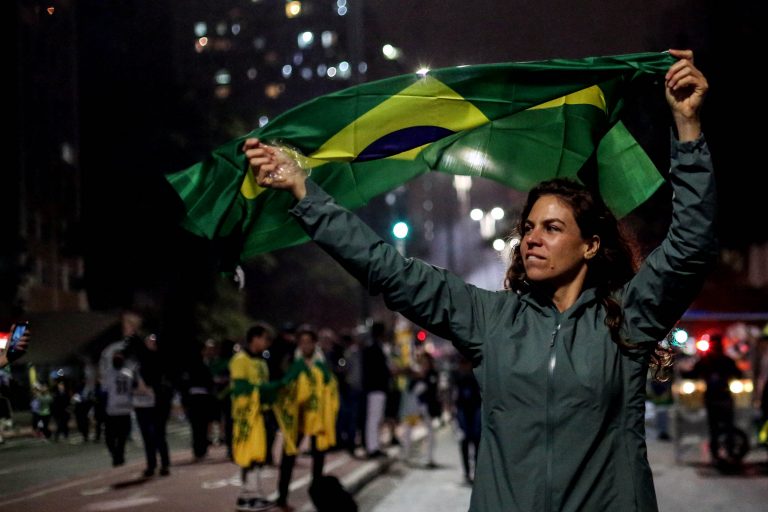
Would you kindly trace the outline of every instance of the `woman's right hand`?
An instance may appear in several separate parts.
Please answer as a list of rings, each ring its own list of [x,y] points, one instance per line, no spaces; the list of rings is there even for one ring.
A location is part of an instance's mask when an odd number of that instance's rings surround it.
[[[306,184],[307,174],[296,161],[283,151],[276,147],[265,144],[255,138],[250,138],[245,141],[243,149],[258,185],[265,188],[281,189],[290,191],[296,199],[301,200],[306,194]]]

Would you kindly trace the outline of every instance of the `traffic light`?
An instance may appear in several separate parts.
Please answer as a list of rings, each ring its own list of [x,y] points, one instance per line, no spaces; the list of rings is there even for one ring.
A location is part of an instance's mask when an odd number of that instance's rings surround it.
[[[407,223],[403,221],[399,221],[394,224],[392,228],[392,232],[395,238],[401,240],[405,239],[408,235],[409,231],[409,227]]]
[[[697,350],[700,352],[705,353],[710,349],[710,338],[709,334],[705,334],[697,340],[695,345]]]

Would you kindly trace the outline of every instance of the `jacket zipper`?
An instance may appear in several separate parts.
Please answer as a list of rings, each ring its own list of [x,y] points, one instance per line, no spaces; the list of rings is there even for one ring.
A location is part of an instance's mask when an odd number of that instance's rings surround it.
[[[552,493],[553,449],[553,423],[552,414],[554,394],[554,386],[553,379],[556,362],[556,356],[555,343],[557,334],[560,328],[559,315],[557,315],[555,321],[557,322],[552,332],[549,347],[549,355],[547,375],[546,439],[546,470],[545,493],[545,511],[551,512],[552,508]]]

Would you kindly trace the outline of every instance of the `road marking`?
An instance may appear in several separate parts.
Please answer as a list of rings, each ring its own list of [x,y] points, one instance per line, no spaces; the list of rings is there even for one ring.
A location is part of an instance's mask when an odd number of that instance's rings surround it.
[[[119,500],[114,500],[91,504],[85,507],[84,510],[96,512],[116,510],[127,508],[140,506],[158,502],[160,499],[156,497],[145,497],[138,496]]]
[[[46,495],[76,486],[99,480],[111,475],[100,474],[96,476],[73,481],[35,492],[5,501],[0,501],[0,507],[10,504],[41,497]]]

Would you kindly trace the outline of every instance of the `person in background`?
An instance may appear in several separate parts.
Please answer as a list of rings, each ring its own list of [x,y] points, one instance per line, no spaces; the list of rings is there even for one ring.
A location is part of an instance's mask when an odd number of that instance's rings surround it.
[[[107,398],[107,392],[104,385],[103,377],[99,377],[96,381],[94,389],[94,442],[101,442],[102,433],[105,429],[107,416],[106,412]]]
[[[51,432],[49,428],[51,417],[51,406],[53,398],[47,385],[43,384],[39,384],[33,399],[34,404],[32,408],[36,411],[33,416],[37,418],[35,425],[38,431],[47,441],[51,436]]]
[[[476,468],[481,436],[481,398],[480,389],[472,370],[471,361],[460,356],[454,379],[454,405],[456,418],[460,431],[460,446],[465,482],[471,484],[474,479],[474,468]],[[470,447],[472,454],[470,459]]]
[[[264,351],[262,356],[268,364],[270,379],[274,381],[282,379],[288,369],[292,363],[296,349],[296,325],[292,322],[286,322],[282,324],[276,337],[268,350]],[[276,436],[279,426],[272,409],[266,409],[264,413],[265,426],[267,435],[267,458],[265,462],[266,465],[274,465],[273,454],[275,450],[275,442]]]
[[[712,160],[701,129],[700,110],[709,85],[703,74],[694,66],[691,50],[668,50],[675,60],[664,77],[664,94],[673,116],[676,139],[671,149],[672,222],[666,237],[637,270],[617,221],[597,192],[574,180],[556,179],[540,183],[530,191],[517,228],[521,241],[513,249],[503,291],[484,290],[467,283],[446,270],[401,255],[348,210],[339,206],[287,153],[249,137],[242,146],[259,186],[289,191],[297,201],[289,211],[306,233],[370,291],[383,296],[387,306],[425,329],[452,342],[472,363],[483,393],[483,433],[470,506],[470,511],[656,511],[657,505],[644,436],[644,403],[649,365],[662,370],[670,359],[659,344],[693,301],[718,255],[715,227],[716,194]]]
[[[166,476],[170,474],[170,460],[169,451],[166,435],[166,427],[170,412],[172,394],[172,390],[165,382],[158,351],[158,342],[156,334],[152,333],[143,338],[143,344],[136,347],[136,355],[138,363],[134,380],[133,399],[133,405],[136,417],[141,433],[145,451],[146,467],[143,473],[144,478],[154,476],[160,458],[160,476]]]
[[[74,405],[74,411],[76,426],[78,431],[82,437],[82,442],[87,442],[90,438],[90,412],[94,405],[94,400],[93,391],[88,388],[85,379],[81,379],[77,386],[76,390],[72,397],[72,401]]]
[[[230,395],[230,380],[229,365],[234,353],[234,344],[232,340],[225,339],[219,344],[217,354],[209,364],[213,378],[213,386],[215,405],[213,424],[218,426],[215,442],[226,446],[228,458],[232,459],[232,435],[233,423],[231,414],[232,410]]]
[[[201,348],[200,357],[194,360],[182,378],[185,390],[184,403],[187,417],[189,421],[192,433],[192,448],[195,461],[201,461],[207,454],[210,443],[209,432],[209,426],[213,418],[212,413],[215,407],[215,398],[213,394],[213,378],[210,368],[206,361],[212,359],[215,348],[207,341]]]
[[[419,423],[423,424],[426,429],[426,456],[423,466],[428,469],[434,469],[438,467],[434,458],[435,440],[433,421],[441,416],[441,406],[438,399],[438,374],[435,368],[433,356],[423,350],[417,353],[415,362],[410,370],[410,381],[408,387],[406,414],[403,433],[403,455],[405,460],[410,460],[412,456],[412,427]]]
[[[710,439],[709,446],[713,464],[732,463],[738,461],[729,461],[720,453],[721,437],[725,440],[725,448],[728,453],[732,452],[734,444],[734,404],[729,381],[742,378],[742,373],[732,358],[725,353],[721,334],[715,334],[710,337],[710,348],[694,366],[690,372],[684,373],[685,377],[695,379],[703,379],[706,384],[704,399],[707,416]]]
[[[134,371],[127,367],[125,355],[122,350],[114,350],[112,354],[112,365],[106,372],[104,383],[106,395],[106,403],[105,440],[112,459],[112,465],[116,467],[125,464],[125,445],[130,432],[131,422],[131,414],[133,409],[132,400],[134,380]]]
[[[386,325],[381,322],[374,322],[371,328],[369,344],[364,347],[362,354],[362,365],[363,387],[366,398],[365,409],[366,413],[364,442],[368,458],[385,457],[386,455],[381,449],[380,430],[385,418],[387,395],[392,386],[392,376],[388,360],[384,350],[384,346],[386,335]]]
[[[340,446],[353,456],[357,447],[357,436],[360,429],[360,420],[363,415],[363,402],[364,398],[362,369],[362,351],[358,341],[353,334],[346,333],[341,335],[341,340],[344,350],[342,359],[345,363],[339,377],[340,399],[340,408],[338,421],[337,436]]]
[[[317,346],[318,342],[317,332],[311,327],[306,325],[296,329],[297,347],[293,363],[282,380],[290,383],[281,390],[273,408],[284,437],[284,444],[278,486],[278,499],[276,505],[284,511],[294,510],[287,502],[292,475],[298,449],[304,437],[309,436],[312,455],[312,481],[322,477],[326,452],[336,444],[336,422],[339,406],[338,387],[332,372],[325,362],[322,352]]]
[[[264,408],[261,398],[259,386],[269,382],[269,368],[262,356],[263,352],[268,349],[275,335],[273,327],[265,323],[257,323],[248,330],[242,348],[234,354],[229,363],[229,373],[231,385],[231,416],[233,420],[232,445],[232,458],[241,469],[241,491],[236,502],[236,510],[243,512],[252,512],[272,507],[272,503],[265,498],[260,483],[261,470],[266,460],[268,446],[263,414]]]
[[[54,434],[54,441],[58,442],[61,436],[65,439],[69,439],[69,423],[71,416],[71,406],[72,402],[70,393],[67,384],[63,379],[56,382],[56,389],[51,406],[51,414],[56,424],[56,431]]]

